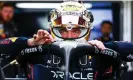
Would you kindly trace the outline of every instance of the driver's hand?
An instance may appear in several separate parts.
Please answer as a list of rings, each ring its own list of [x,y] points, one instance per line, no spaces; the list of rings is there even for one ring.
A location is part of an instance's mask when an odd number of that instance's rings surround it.
[[[97,40],[90,40],[92,41],[88,41],[88,43],[97,47],[102,50],[104,50],[106,48],[102,42]]]
[[[39,29],[41,30],[38,30],[37,34],[35,34],[32,36],[34,37],[28,40],[29,44],[29,46],[32,46],[44,44],[48,44],[54,41],[54,40],[50,34],[48,34],[50,33],[45,30]]]

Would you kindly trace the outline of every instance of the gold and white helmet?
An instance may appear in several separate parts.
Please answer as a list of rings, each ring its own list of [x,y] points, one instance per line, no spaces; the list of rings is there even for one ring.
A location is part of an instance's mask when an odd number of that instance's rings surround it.
[[[53,37],[53,38],[66,40],[67,39],[83,39],[88,40],[89,38],[90,31],[92,28],[93,16],[91,12],[88,12],[84,5],[80,3],[76,2],[68,1],[70,2],[65,2],[61,3],[61,4],[58,8],[51,11],[50,14],[49,18],[50,26],[51,33]],[[64,28],[68,30],[72,30],[74,28],[79,28],[81,30],[81,34],[78,37],[74,38],[63,38],[60,33],[59,30],[62,28]]]

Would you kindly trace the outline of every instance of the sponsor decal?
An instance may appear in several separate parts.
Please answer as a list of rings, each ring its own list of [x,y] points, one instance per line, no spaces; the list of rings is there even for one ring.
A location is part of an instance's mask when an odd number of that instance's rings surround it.
[[[8,39],[11,40],[13,42],[15,42],[16,41],[18,37],[13,37]]]
[[[0,41],[0,44],[8,44],[12,43],[16,41],[17,37],[13,37],[13,38],[4,39]]]
[[[77,11],[81,10],[82,6],[70,4],[66,4],[68,5],[62,6],[64,12],[65,11]]]
[[[9,39],[3,39],[5,40],[1,40],[0,43],[1,44],[10,44],[11,42],[11,40]]]
[[[42,46],[37,46],[39,47],[27,48],[21,51],[21,53],[22,55],[30,53],[38,52],[42,52],[43,51]]]
[[[80,16],[83,14],[81,13],[72,11],[70,12],[62,12],[61,15],[63,16],[67,15]]]
[[[69,77],[70,79],[83,80],[93,80],[93,73],[91,72],[87,73],[86,75],[81,72],[75,72],[73,73],[69,73]],[[63,79],[65,74],[63,71],[62,71],[51,71],[52,74],[53,72],[53,78],[55,78],[60,79],[58,78]]]
[[[117,52],[114,51],[110,49],[105,49],[100,51],[96,46],[95,49],[95,53],[98,54],[99,53],[100,54],[109,55],[107,56],[112,56],[114,58],[118,57],[117,56]]]
[[[102,49],[101,53],[106,55],[111,56],[114,58],[118,57],[117,56],[117,53],[114,51],[107,49],[103,50]]]

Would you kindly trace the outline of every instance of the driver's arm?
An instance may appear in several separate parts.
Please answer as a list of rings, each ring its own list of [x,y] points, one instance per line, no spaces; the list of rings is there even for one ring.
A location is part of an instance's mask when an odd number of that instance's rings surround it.
[[[128,61],[133,61],[133,43],[129,42],[119,41],[114,41],[110,42],[104,43],[105,47],[112,49],[120,53],[120,54],[123,59],[123,60]]]
[[[45,44],[53,42],[52,36],[47,32],[48,31],[42,30],[41,29],[37,31],[37,34],[35,34],[34,33],[33,38],[29,38],[29,39],[25,37],[14,37],[1,40],[0,41],[0,54],[4,53],[2,54],[8,54],[9,53],[10,54],[19,52],[24,48],[26,48],[30,46],[34,46],[38,45]]]
[[[0,41],[0,53],[7,54],[15,53],[19,51],[24,48],[28,47],[28,38],[22,37],[11,37],[13,38],[9,38],[1,40]]]

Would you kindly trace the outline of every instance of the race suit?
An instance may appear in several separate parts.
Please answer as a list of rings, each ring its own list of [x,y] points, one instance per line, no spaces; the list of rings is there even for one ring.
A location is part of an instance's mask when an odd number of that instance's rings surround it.
[[[71,80],[106,80],[112,78],[112,75],[116,73],[113,72],[118,68],[119,68],[119,63],[115,62],[114,61],[111,57],[99,56],[88,56],[87,61],[88,59],[87,64],[83,65],[80,63],[78,59],[73,60],[71,63],[70,73],[69,75]],[[41,53],[33,54],[32,56],[32,51],[31,49],[31,54],[25,54],[24,57],[25,58],[21,61],[28,63],[28,69],[29,75],[28,73],[28,78],[32,80],[63,80],[63,78],[64,74],[62,70],[63,68],[63,63],[61,58],[59,57],[54,57],[54,61],[53,58],[53,54],[52,57],[50,53],[49,53],[45,55],[39,54]],[[1,54],[6,54],[13,55],[17,56],[18,54],[16,53],[20,53],[22,49],[26,48],[28,47],[27,42],[28,39],[24,37],[18,37],[20,38],[13,37],[15,38],[11,38],[5,39],[0,41],[0,50]],[[132,61],[133,59],[133,44],[128,42],[109,42],[103,44],[108,48],[110,48],[120,53],[121,56],[123,60],[128,61]],[[15,53],[17,54],[14,54]]]
[[[118,77],[120,76],[114,74],[120,74],[119,71],[115,72],[117,70],[119,70],[121,62],[116,62],[112,57],[102,56],[87,56],[87,64],[84,60],[80,62],[80,59],[75,58],[72,62],[71,60],[70,68],[70,72],[69,74],[70,80],[106,80],[111,79],[115,80],[113,78],[114,75]],[[28,67],[29,73],[29,80],[63,80],[64,74],[63,70],[62,70],[64,66],[63,60],[59,57],[52,55],[49,53],[47,54],[43,53],[46,55],[32,55],[30,54],[24,57],[27,61],[29,65]],[[133,45],[132,43],[124,42],[107,42],[109,43],[104,43],[105,46],[114,50],[120,53],[124,61],[132,61],[133,59]]]

